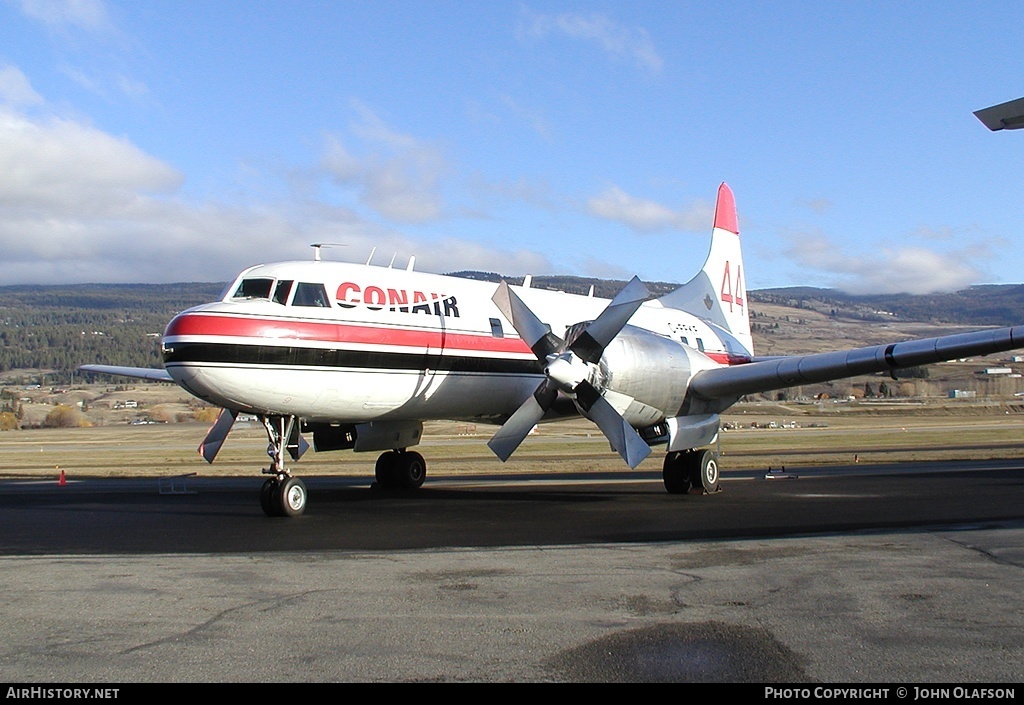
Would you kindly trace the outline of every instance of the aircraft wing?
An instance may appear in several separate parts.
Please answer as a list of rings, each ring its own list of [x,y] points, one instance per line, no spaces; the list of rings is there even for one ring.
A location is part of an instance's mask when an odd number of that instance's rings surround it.
[[[993,131],[1005,129],[1019,129],[1024,128],[1024,98],[1021,98],[973,112],[986,127]]]
[[[1016,326],[839,351],[768,359],[745,364],[699,371],[691,380],[688,394],[712,408],[720,401],[730,404],[741,396],[806,384],[817,383],[867,374],[890,371],[967,357],[980,356],[1024,347],[1024,326]]]
[[[163,369],[131,367],[125,366],[97,365],[84,365],[77,368],[82,371],[115,375],[173,383],[174,379]]]

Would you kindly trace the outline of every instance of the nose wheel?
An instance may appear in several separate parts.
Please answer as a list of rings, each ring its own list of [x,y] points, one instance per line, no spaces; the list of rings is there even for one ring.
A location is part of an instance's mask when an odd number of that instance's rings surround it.
[[[284,516],[293,517],[301,515],[306,507],[308,494],[304,482],[298,477],[285,476],[283,480],[276,477],[266,480],[261,489],[260,499],[263,512],[269,516]]]

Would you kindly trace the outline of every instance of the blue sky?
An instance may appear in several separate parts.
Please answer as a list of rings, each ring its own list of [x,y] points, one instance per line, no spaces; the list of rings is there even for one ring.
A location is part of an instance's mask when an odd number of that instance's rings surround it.
[[[310,242],[346,243],[327,257],[381,263],[416,256],[418,270],[482,269],[511,275],[557,273],[681,282],[692,276],[706,255],[716,188],[724,180],[736,192],[749,287],[832,286],[858,293],[950,291],[972,284],[1024,282],[1024,131],[989,132],[971,113],[1024,95],[1024,5],[990,2],[473,2],[463,1],[0,0],[0,283],[223,281],[255,262],[310,257]]]

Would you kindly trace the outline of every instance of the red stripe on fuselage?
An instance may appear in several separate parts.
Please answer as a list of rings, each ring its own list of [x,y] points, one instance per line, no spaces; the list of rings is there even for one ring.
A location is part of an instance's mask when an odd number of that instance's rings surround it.
[[[704,354],[717,363],[725,365],[730,365],[745,364],[751,362],[751,358],[747,356],[737,355],[733,353],[719,352],[711,352],[705,351]]]
[[[185,313],[174,318],[167,327],[165,337],[190,336],[259,338],[271,340],[298,340],[322,342],[367,344],[440,349],[443,331],[387,328],[336,323]],[[444,331],[444,350],[455,350],[526,354],[533,355],[529,347],[519,338],[495,338],[490,336],[455,333]]]

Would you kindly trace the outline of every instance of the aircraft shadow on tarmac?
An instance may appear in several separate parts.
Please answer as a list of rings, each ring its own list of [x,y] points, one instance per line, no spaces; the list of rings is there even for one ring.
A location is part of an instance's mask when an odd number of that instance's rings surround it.
[[[67,487],[0,484],[0,555],[80,553],[389,550],[447,547],[551,545],[780,536],[1024,521],[1024,469],[1007,467],[971,471],[818,475],[812,470],[789,474],[794,480],[723,481],[724,492],[709,496],[669,495],[652,475],[631,481],[592,479],[574,482],[546,479],[512,483],[503,478],[436,478],[417,491],[381,491],[348,478],[315,477],[308,480],[311,498],[307,514],[290,521],[265,517],[259,507],[259,479],[212,479],[194,482],[194,494],[158,495],[155,481],[94,480]]]

